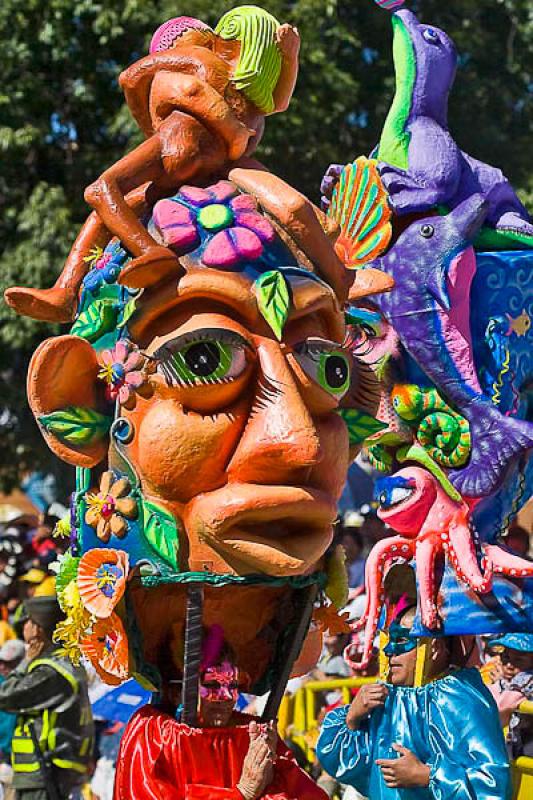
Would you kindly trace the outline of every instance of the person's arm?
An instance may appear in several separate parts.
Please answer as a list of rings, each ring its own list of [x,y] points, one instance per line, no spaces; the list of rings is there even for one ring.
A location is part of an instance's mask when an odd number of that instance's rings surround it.
[[[364,795],[368,794],[372,764],[371,757],[373,746],[370,733],[370,717],[382,708],[389,692],[384,685],[373,684],[362,687],[350,706],[335,709],[326,715],[319,737],[316,751],[318,759],[326,771],[339,781],[353,786]]]
[[[44,710],[58,706],[72,694],[73,690],[68,681],[51,667],[44,665],[36,667],[32,672],[24,672],[20,667],[11,674],[0,686],[0,710],[18,714],[37,714]]]
[[[429,786],[431,797],[437,800],[509,800],[511,793],[510,769],[503,735],[495,703],[475,670],[468,670],[472,677],[447,682],[432,713],[431,726],[434,739],[433,751],[438,754],[432,758]]]

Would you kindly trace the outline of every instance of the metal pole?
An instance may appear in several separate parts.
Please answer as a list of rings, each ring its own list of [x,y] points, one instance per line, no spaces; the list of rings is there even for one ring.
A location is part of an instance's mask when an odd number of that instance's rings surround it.
[[[293,665],[299,654],[310,624],[314,603],[318,593],[318,585],[314,584],[306,589],[300,591],[300,608],[298,609],[300,616],[288,653],[271,691],[261,719],[266,722],[276,718]]]
[[[197,720],[199,685],[199,673],[201,661],[202,640],[203,632],[202,624],[204,593],[203,585],[189,584],[187,590],[183,679],[182,692],[182,700],[183,710],[181,719],[186,724],[192,726],[197,725]]]

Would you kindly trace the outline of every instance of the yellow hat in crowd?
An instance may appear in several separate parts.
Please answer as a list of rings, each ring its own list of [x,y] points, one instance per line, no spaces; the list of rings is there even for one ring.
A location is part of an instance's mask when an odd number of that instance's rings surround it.
[[[54,576],[47,576],[38,586],[35,591],[34,597],[56,596],[56,580]]]
[[[20,576],[19,580],[30,584],[36,585],[40,584],[44,581],[47,576],[45,571],[37,568],[31,568],[28,572],[21,576]]]

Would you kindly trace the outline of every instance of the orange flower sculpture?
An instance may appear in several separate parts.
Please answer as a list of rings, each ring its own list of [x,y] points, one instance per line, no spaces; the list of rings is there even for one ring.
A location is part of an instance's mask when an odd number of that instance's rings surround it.
[[[112,613],[108,618],[96,620],[91,633],[82,639],[80,646],[81,651],[89,660],[94,667],[98,675],[107,683],[113,685],[118,685],[129,677],[129,658],[127,637],[121,620],[116,613]]]
[[[124,594],[128,574],[129,564],[128,554],[123,551],[108,549],[92,549],[81,557],[78,568],[77,583],[81,600],[84,606],[91,614],[100,619],[108,618]]]
[[[88,507],[85,517],[87,524],[96,529],[96,533],[99,539],[107,543],[112,534],[120,538],[125,537],[127,530],[127,519],[134,519],[137,515],[137,502],[132,498],[127,496],[131,488],[128,479],[123,477],[116,481],[113,471],[107,471],[102,474],[99,492],[85,495]]]

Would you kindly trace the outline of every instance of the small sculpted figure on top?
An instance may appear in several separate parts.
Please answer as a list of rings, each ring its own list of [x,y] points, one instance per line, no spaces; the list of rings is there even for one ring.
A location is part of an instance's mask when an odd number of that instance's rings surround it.
[[[244,6],[224,14],[214,31],[201,21],[188,17],[178,17],[162,25],[153,36],[149,53],[124,71],[119,78],[129,109],[146,138],[144,142],[106,170],[85,192],[85,199],[94,209],[78,235],[59,278],[51,290],[15,287],[6,292],[6,300],[17,312],[47,321],[67,322],[73,319],[78,291],[88,268],[88,254],[107,245],[115,234],[144,270],[144,281],[160,279],[177,268],[176,254],[155,241],[140,220],[159,198],[170,195],[186,182],[202,185],[211,176],[222,174],[242,159],[252,155],[263,134],[265,116],[287,109],[295,86],[298,69],[299,37],[297,29],[287,24],[281,25],[267,12],[254,6]]]

